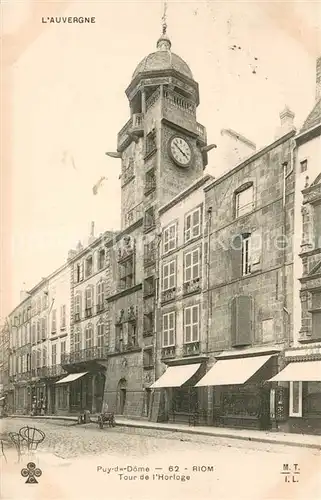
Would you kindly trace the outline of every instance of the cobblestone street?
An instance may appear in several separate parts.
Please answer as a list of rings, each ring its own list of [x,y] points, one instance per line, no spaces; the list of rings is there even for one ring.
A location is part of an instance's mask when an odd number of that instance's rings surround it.
[[[290,498],[312,500],[319,498],[321,484],[316,471],[321,468],[320,451],[309,449],[205,436],[123,427],[98,429],[95,423],[80,426],[64,421],[41,421],[21,419],[5,419],[0,422],[2,439],[8,432],[16,431],[24,425],[35,425],[47,434],[44,443],[39,446],[39,451],[34,459],[43,471],[38,485],[25,485],[20,473],[21,468],[26,466],[27,457],[22,457],[19,465],[15,452],[5,443],[6,465],[2,457],[3,470],[7,470],[8,474],[2,478],[2,499],[37,498],[29,495],[33,492],[45,499],[80,498],[100,498],[157,499],[169,494],[172,498],[197,499],[221,499],[252,498],[256,500],[265,498],[278,499]],[[301,474],[281,474],[286,463],[293,472],[295,463]]]

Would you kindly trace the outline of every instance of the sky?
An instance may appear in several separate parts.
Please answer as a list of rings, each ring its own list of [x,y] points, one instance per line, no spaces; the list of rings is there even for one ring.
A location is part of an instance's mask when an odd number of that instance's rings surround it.
[[[11,208],[10,254],[9,264],[11,288],[10,295],[1,311],[2,316],[19,303],[19,290],[31,287],[66,261],[68,250],[75,247],[79,240],[86,244],[91,221],[95,221],[96,233],[120,227],[120,160],[107,157],[104,152],[116,150],[117,134],[129,117],[129,106],[124,92],[138,63],[145,55],[156,50],[156,43],[161,31],[162,2],[158,1],[65,1],[65,10],[56,15],[96,17],[96,24],[45,24],[9,69],[13,80],[12,90]],[[167,11],[168,34],[172,42],[172,50],[188,63],[200,88],[200,103],[197,120],[207,127],[208,141],[219,145],[221,128],[230,128],[244,135],[261,147],[273,141],[279,123],[279,114],[286,104],[295,112],[295,124],[299,128],[313,106],[315,97],[315,61],[320,52],[320,2],[169,1]],[[31,18],[31,0],[17,1],[2,2],[2,34],[14,36]],[[217,175],[219,156],[214,148],[210,154],[208,171]],[[32,27],[41,22],[42,12],[46,16],[46,4],[39,1]],[[93,195],[92,188],[101,176],[107,177],[97,195]],[[232,51],[233,44],[242,48]]]

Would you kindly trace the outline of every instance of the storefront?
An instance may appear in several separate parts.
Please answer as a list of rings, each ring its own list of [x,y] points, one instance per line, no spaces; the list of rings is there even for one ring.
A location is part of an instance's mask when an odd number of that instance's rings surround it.
[[[212,413],[211,424],[216,426],[245,428],[266,430],[271,428],[270,397],[270,388],[266,381],[268,376],[277,373],[277,357],[276,353],[249,355],[244,352],[242,354],[234,352],[230,354],[224,353],[216,357],[216,362],[203,378],[197,383],[195,387],[209,387],[212,392],[210,399],[212,400]]]
[[[95,373],[85,372],[81,372],[79,373],[71,373],[60,380],[56,382],[55,401],[58,413],[62,413],[68,411],[72,413],[78,413],[88,409],[92,413],[100,412],[102,405],[105,381],[105,375],[100,372]]]
[[[287,397],[286,406],[286,413],[283,420],[279,422],[278,427],[284,432],[315,434],[321,435],[321,359],[310,359],[302,360],[302,355],[303,351],[297,350],[292,353],[288,356],[288,360],[291,359],[282,371],[269,380],[276,391],[278,391],[282,388]],[[301,355],[301,360],[296,359]]]
[[[28,406],[28,409],[32,415],[45,415],[47,411],[47,385],[43,382],[39,382],[31,385],[28,391],[28,400],[30,396],[30,406]]]
[[[163,420],[168,422],[187,423],[200,423],[198,422],[206,423],[207,419],[207,390],[195,387],[195,385],[205,373],[205,365],[201,363],[194,363],[190,364],[184,364],[169,366],[163,374],[151,387],[153,389],[159,389],[163,390],[162,405]]]

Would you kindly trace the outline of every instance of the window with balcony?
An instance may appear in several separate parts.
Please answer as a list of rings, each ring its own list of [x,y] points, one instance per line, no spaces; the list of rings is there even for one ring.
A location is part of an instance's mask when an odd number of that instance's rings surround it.
[[[65,329],[66,327],[66,305],[61,305],[60,312],[60,329]]]
[[[119,284],[120,290],[124,290],[130,288],[134,285],[134,259],[133,254],[126,259],[126,260],[121,262],[119,265]]]
[[[52,344],[51,349],[51,365],[54,366],[57,364],[57,344]]]
[[[85,265],[85,274],[86,278],[90,277],[92,275],[93,271],[93,258],[94,257],[90,256],[86,258]]]
[[[105,305],[104,296],[104,283],[105,282],[101,281],[97,284],[96,288],[96,292],[97,304],[96,309],[97,307],[97,313],[98,313],[104,310],[104,303]]]
[[[76,352],[80,351],[81,347],[81,331],[78,327],[75,331],[74,336],[74,351]]]
[[[144,231],[148,231],[154,228],[155,226],[155,211],[154,207],[150,207],[145,211],[144,218]]]
[[[82,299],[81,292],[77,292],[75,296],[75,321],[79,321],[81,318],[81,301]]]
[[[189,252],[185,253],[184,258],[184,293],[189,293],[200,289],[200,281],[201,265],[200,248],[197,248]]]
[[[164,229],[163,234],[163,253],[164,255],[171,251],[175,249],[177,245],[177,225],[178,224],[174,223]]]
[[[199,304],[184,308],[184,343],[191,343],[199,341],[200,316],[199,311]]]
[[[252,183],[248,183],[240,188],[235,192],[235,217],[237,218],[250,212],[254,210],[254,187]]]
[[[92,347],[93,347],[94,343],[93,326],[90,324],[86,326],[85,333],[85,348],[88,349]]]
[[[198,207],[189,213],[185,216],[185,220],[184,239],[185,243],[191,240],[200,236],[201,234],[202,225],[201,214],[201,207]]]
[[[56,333],[57,329],[56,313],[57,313],[56,309],[53,309],[51,313],[51,333]]]
[[[156,170],[152,169],[146,173],[145,178],[145,183],[144,194],[147,195],[154,191],[156,188],[156,178],[155,171]]]
[[[175,311],[174,311],[164,314],[163,313],[162,324],[162,341],[163,347],[171,347],[175,345],[175,334],[176,324]]]
[[[85,315],[87,318],[92,316],[93,312],[93,288],[91,285],[87,287],[85,291]]]

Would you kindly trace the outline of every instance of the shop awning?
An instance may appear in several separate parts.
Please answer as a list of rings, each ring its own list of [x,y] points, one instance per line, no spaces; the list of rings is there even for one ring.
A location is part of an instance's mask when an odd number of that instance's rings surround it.
[[[321,381],[321,360],[314,361],[291,362],[282,370],[268,381],[278,381],[282,382],[297,381],[305,382],[314,381]]]
[[[264,355],[266,356],[246,357],[221,360],[217,361],[214,365],[196,385],[196,387],[209,386],[234,385],[244,384],[246,382],[270,359],[272,355]]]
[[[200,362],[196,364],[188,364],[184,365],[172,366],[168,367],[164,373],[151,387],[152,388],[180,387],[194,375],[200,366]]]
[[[68,375],[62,379],[56,382],[56,384],[69,383],[74,381],[82,377],[88,373],[89,372],[83,372],[81,373],[73,373]]]

